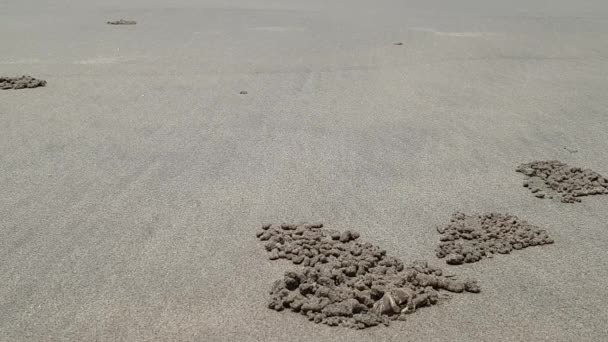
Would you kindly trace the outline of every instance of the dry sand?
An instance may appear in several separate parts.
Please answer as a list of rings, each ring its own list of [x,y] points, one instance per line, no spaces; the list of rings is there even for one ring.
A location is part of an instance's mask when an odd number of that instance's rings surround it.
[[[1,40],[0,75],[31,75],[48,81],[47,87],[0,93],[0,340],[5,341],[154,341],[473,341],[595,341],[608,340],[608,262],[608,196],[590,196],[575,205],[537,199],[521,186],[522,175],[513,171],[516,165],[533,160],[557,160],[608,175],[608,57],[608,5],[605,1],[527,0],[505,1],[368,1],[178,0],[0,2]],[[359,331],[311,324],[296,314],[268,310],[268,287],[290,267],[287,262],[271,262],[252,234],[264,222],[319,220],[338,230],[357,229],[363,238],[390,251],[402,260],[424,259],[436,266],[446,265],[434,256],[438,226],[454,212],[508,212],[549,230],[556,243],[456,268],[458,274],[478,280],[483,290],[480,294],[455,296],[447,304],[420,310],[405,323]],[[118,30],[104,23],[112,18],[133,18],[144,24]]]

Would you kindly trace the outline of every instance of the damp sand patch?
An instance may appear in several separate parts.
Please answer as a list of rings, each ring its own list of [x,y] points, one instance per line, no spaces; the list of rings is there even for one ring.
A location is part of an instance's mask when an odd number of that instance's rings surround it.
[[[448,293],[479,292],[480,288],[474,280],[461,279],[444,274],[442,270],[431,266],[426,261],[418,261],[405,265],[400,259],[387,255],[386,251],[368,242],[360,241],[358,233],[349,230],[341,232],[324,228],[322,224],[266,224],[255,234],[263,242],[270,260],[287,259],[300,268],[285,273],[283,278],[274,282],[270,291],[269,308],[278,311],[288,310],[299,313],[316,323],[361,329],[381,324],[386,325],[395,320],[405,320],[407,315],[423,307],[431,306],[449,297]]]
[[[550,161],[536,161],[529,163],[522,164],[515,170],[523,174],[526,178],[523,183],[524,187],[528,188],[535,197],[540,198],[557,199],[564,203],[570,203],[581,202],[581,197],[593,195],[608,194],[608,179],[597,173],[589,169],[583,169],[579,167],[573,167],[556,160]]]
[[[554,242],[548,235],[547,231],[531,224],[513,215],[496,213],[492,213],[477,215],[467,215],[458,211],[452,217],[450,223],[437,229],[440,234],[440,242],[436,250],[437,258],[445,258],[447,264],[454,265],[477,262],[485,258],[491,258],[498,254],[509,254],[515,250],[519,250],[529,247],[550,244]]]

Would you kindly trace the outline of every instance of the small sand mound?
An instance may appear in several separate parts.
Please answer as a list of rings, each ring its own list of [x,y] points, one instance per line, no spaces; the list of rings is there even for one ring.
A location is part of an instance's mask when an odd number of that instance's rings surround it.
[[[136,21],[132,20],[128,20],[120,19],[121,20],[111,21],[107,21],[107,24],[112,25],[136,25]]]
[[[437,229],[441,236],[439,245],[436,250],[436,255],[440,258],[446,258],[446,264],[455,265],[480,261],[483,257],[490,258],[497,254],[508,254],[512,251],[539,245],[550,244],[554,242],[548,235],[546,231],[512,215],[506,214],[491,213],[482,215],[468,215],[458,212],[453,215],[450,223],[446,226]]]
[[[435,304],[446,296],[442,290],[453,292],[479,292],[480,288],[475,281],[454,279],[450,276],[444,276],[441,270],[430,266],[425,261],[418,261],[406,266],[399,259],[385,255],[386,251],[368,242],[360,242],[358,232],[347,231],[341,232],[324,229],[322,224],[302,224],[264,225],[256,235],[265,244],[270,260],[287,259],[303,268],[296,271],[286,272],[283,279],[275,281],[270,292],[269,308],[279,311],[286,309],[305,315],[309,320],[331,326],[341,326],[361,329],[381,324],[388,325],[391,320],[404,320],[407,314],[415,312],[418,308]]]
[[[20,77],[0,77],[0,89],[18,89],[31,88],[42,87],[46,85],[46,81],[44,80],[36,79],[30,76],[24,75]]]
[[[589,169],[582,169],[578,167],[573,167],[558,161],[555,160],[551,161],[536,161],[521,165],[515,170],[523,174],[528,178],[524,181],[523,186],[529,188],[534,195],[538,198],[555,198],[559,199],[564,203],[572,203],[581,201],[579,197],[602,194],[608,194],[608,180],[599,174]]]

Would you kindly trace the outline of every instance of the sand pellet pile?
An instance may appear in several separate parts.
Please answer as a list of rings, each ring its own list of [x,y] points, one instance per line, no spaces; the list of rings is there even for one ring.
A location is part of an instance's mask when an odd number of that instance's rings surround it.
[[[497,254],[508,254],[514,250],[518,250],[532,246],[550,244],[554,242],[548,235],[546,231],[512,215],[506,214],[492,213],[481,215],[468,215],[458,212],[453,215],[449,224],[444,227],[438,227],[437,231],[441,234],[440,243],[436,250],[437,257],[446,259],[447,264],[456,265],[476,262],[484,258],[490,258]]]
[[[46,81],[34,78],[30,76],[24,75],[19,77],[4,77],[0,76],[0,89],[15,89],[32,88],[41,87],[46,85]]]
[[[132,20],[127,20],[121,19],[119,20],[111,21],[107,21],[107,24],[112,25],[136,25],[136,21]]]
[[[572,203],[581,201],[579,197],[593,195],[604,194],[608,194],[608,180],[599,174],[589,169],[584,169],[577,167],[572,167],[556,160],[551,161],[536,161],[520,165],[516,171],[524,174],[528,178],[524,181],[523,186],[529,188],[534,195],[539,198],[557,198],[566,203]]]
[[[430,266],[425,261],[417,261],[407,266],[399,259],[387,255],[385,250],[368,242],[360,242],[358,232],[348,231],[340,232],[323,228],[322,224],[302,224],[264,225],[256,235],[264,244],[271,260],[286,259],[303,268],[296,271],[286,272],[283,279],[275,281],[270,292],[269,308],[279,311],[286,309],[305,315],[309,320],[331,326],[341,326],[361,329],[381,324],[388,325],[391,320],[404,320],[407,314],[414,312],[418,308],[435,304],[446,295],[439,290],[454,292],[479,292],[480,288],[475,281],[455,279],[451,276],[444,276],[441,270]]]

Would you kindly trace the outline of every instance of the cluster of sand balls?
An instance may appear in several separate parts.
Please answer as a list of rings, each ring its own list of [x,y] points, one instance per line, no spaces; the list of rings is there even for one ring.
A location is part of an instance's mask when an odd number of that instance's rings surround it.
[[[347,230],[342,232],[325,229],[322,224],[298,224],[264,225],[256,235],[263,242],[271,260],[286,259],[303,268],[296,271],[286,272],[283,278],[274,283],[270,292],[269,308],[279,311],[286,309],[306,315],[309,320],[331,326],[341,326],[361,329],[380,324],[388,325],[391,320],[404,320],[406,314],[412,313],[418,308],[435,304],[441,299],[440,290],[455,292],[479,292],[480,288],[474,280],[459,280],[449,276],[444,276],[441,270],[430,266],[425,261],[418,261],[406,266],[401,260],[387,255],[385,250],[368,242],[359,242],[359,233]]]
[[[584,196],[602,194],[608,194],[608,180],[592,170],[573,167],[558,161],[554,160],[552,161],[536,161],[520,165],[515,171],[522,173],[528,177],[524,182],[523,186],[529,188],[534,195],[539,198],[560,198],[561,202],[568,203],[580,202],[580,197]]]
[[[4,77],[0,76],[0,89],[6,90],[7,89],[15,89],[32,88],[41,87],[46,85],[46,81],[34,78],[30,76],[24,75],[19,77]]]
[[[107,21],[107,24],[112,25],[135,25],[136,23],[136,21],[132,20],[127,20],[122,19],[118,20],[112,21]]]
[[[546,231],[512,215],[506,214],[492,213],[481,215],[468,215],[458,212],[453,215],[450,223],[444,227],[438,227],[437,231],[441,234],[440,243],[436,250],[437,257],[446,259],[447,264],[455,265],[480,261],[483,257],[490,258],[497,254],[508,254],[514,250],[518,250],[532,246],[551,244],[555,241],[548,236]]]

